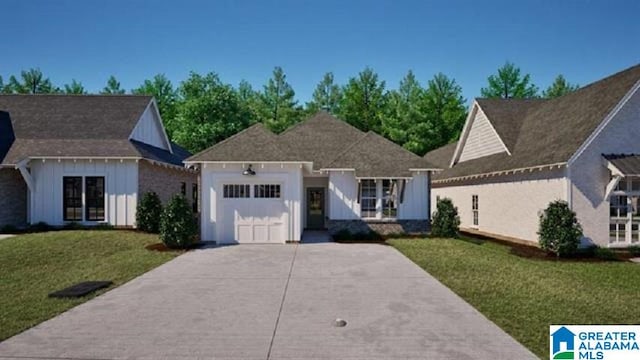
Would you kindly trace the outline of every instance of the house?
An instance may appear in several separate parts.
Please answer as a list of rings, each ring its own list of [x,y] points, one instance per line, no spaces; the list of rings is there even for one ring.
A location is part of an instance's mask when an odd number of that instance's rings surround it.
[[[300,240],[304,229],[326,229],[335,234],[343,229],[353,233],[373,230],[381,233],[424,232],[428,230],[430,217],[429,198],[430,176],[435,167],[422,158],[372,132],[363,132],[325,112],[321,112],[277,135],[257,124],[187,159],[186,164],[199,167],[202,187],[201,239],[221,243],[281,243]]]
[[[607,247],[620,247],[640,244],[640,212],[639,208],[640,180],[640,69],[638,65],[586,86],[570,94],[554,99],[476,99],[472,104],[459,141],[427,153],[424,158],[445,170],[433,176],[432,187],[432,203],[434,207],[439,198],[450,198],[458,209],[463,230],[537,245],[539,216],[552,200],[565,200],[576,214],[584,230],[583,245],[594,244]]]
[[[135,227],[136,207],[143,193],[155,191],[164,202],[174,194],[182,191],[190,198],[197,193],[197,174],[192,170],[186,169],[182,161],[191,154],[168,140],[154,99],[147,96],[115,95],[0,95],[0,227],[7,225],[20,226],[41,222],[59,226],[72,221],[88,225],[106,223],[120,227]]]

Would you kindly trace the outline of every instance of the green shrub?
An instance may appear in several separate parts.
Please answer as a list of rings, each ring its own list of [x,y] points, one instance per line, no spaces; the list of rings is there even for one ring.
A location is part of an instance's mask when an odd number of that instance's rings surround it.
[[[459,229],[460,221],[457,208],[449,198],[445,198],[437,201],[437,208],[432,217],[432,222],[431,235],[435,237],[440,237],[457,238],[459,235]]]
[[[114,230],[115,228],[114,226],[108,223],[100,223],[90,228],[93,230]]]
[[[82,230],[86,228],[81,224],[77,222],[72,221],[72,222],[65,223],[65,224],[63,227],[64,230]]]
[[[350,231],[346,229],[342,229],[334,234],[332,237],[335,241],[344,241],[353,240],[353,235]]]
[[[566,202],[559,200],[549,203],[549,205],[540,216],[539,230],[538,233],[540,240],[540,245],[542,249],[553,253],[560,257],[563,256],[569,256],[575,254],[579,246],[583,234],[581,225],[578,223],[575,212],[571,210]]]
[[[160,225],[160,238],[167,247],[172,248],[189,248],[196,240],[198,229],[191,207],[185,197],[181,195],[175,195],[169,202],[162,213]]]
[[[0,228],[0,234],[14,234],[18,232],[18,231],[17,227],[13,225],[7,224]]]
[[[605,248],[597,247],[594,252],[594,256],[597,258],[604,260],[617,260],[617,256],[615,252],[608,248]]]
[[[30,232],[45,232],[50,231],[53,229],[50,225],[45,222],[42,221],[37,223],[29,225],[28,229],[29,231]]]
[[[148,192],[143,195],[137,207],[136,216],[136,225],[139,230],[151,233],[158,233],[160,230],[160,219],[163,211],[162,204],[158,196],[155,192]]]
[[[629,253],[633,256],[640,256],[640,246],[629,246],[627,249]]]

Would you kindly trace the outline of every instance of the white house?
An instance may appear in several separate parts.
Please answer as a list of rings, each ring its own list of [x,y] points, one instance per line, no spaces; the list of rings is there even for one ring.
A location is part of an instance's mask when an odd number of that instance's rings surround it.
[[[257,124],[188,159],[184,163],[200,168],[202,189],[201,240],[223,243],[281,243],[300,240],[304,229],[327,229],[332,233],[344,230],[355,232],[374,230],[382,233],[401,232],[427,232],[429,222],[429,178],[434,167],[420,157],[372,132],[365,133],[325,112],[320,112],[311,118],[292,127],[278,135]]]
[[[135,227],[136,207],[143,193],[154,190],[165,201],[175,193],[183,192],[188,198],[197,199],[197,173],[185,168],[182,162],[190,154],[168,140],[154,100],[149,96],[113,95],[0,95],[0,227],[7,225],[21,226],[41,222],[59,226],[71,222],[76,222],[89,225],[103,223],[121,227]]]
[[[551,100],[476,99],[473,103],[459,141],[435,150],[425,155],[425,159],[445,170],[433,176],[432,187],[432,207],[441,198],[450,198],[458,209],[463,229],[491,236],[536,243],[540,212],[553,200],[565,200],[575,212],[584,230],[584,243],[612,247],[640,245],[640,101],[640,64],[586,86],[570,94]]]

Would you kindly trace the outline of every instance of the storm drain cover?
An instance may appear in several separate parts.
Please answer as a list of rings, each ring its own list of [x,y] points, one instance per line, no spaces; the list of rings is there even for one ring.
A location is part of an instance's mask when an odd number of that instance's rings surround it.
[[[339,318],[334,321],[334,326],[337,327],[345,327],[347,325],[347,321]]]
[[[51,293],[47,296],[55,298],[67,298],[80,297],[86,295],[99,289],[109,287],[113,283],[110,281],[89,281],[85,282],[82,282],[63,289],[55,292]]]

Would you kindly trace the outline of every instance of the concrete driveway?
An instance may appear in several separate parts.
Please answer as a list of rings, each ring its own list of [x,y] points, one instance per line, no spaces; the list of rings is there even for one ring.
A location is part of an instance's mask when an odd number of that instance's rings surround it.
[[[192,251],[120,287],[12,338],[0,343],[0,358],[41,359],[357,359],[531,359],[535,356],[453,293],[394,249],[383,245],[348,245],[326,244],[232,246]],[[336,317],[348,321],[345,327],[334,327]]]

